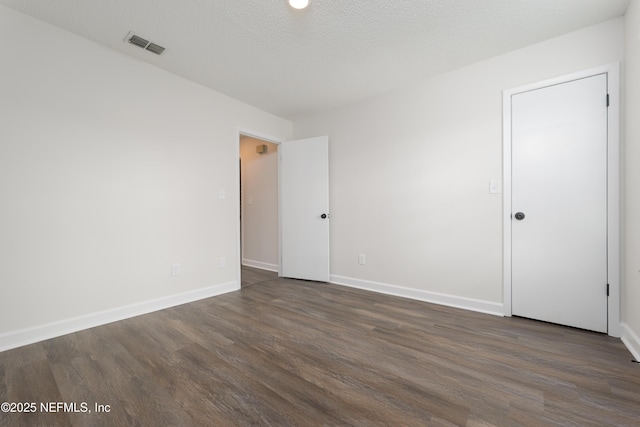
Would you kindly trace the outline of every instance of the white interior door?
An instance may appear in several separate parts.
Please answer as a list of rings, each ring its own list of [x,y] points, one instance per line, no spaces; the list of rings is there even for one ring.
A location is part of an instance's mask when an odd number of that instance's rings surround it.
[[[602,332],[607,330],[607,74],[593,76],[513,95],[511,100],[512,112],[512,225],[512,313],[517,315]]]
[[[284,277],[320,281],[329,281],[329,185],[328,136],[284,142],[279,147],[280,194],[281,262],[280,275]]]

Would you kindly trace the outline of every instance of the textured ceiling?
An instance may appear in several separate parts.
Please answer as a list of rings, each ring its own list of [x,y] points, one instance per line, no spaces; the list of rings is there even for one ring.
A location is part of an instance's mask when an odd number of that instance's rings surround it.
[[[290,119],[364,99],[431,76],[612,18],[623,15],[630,0],[311,0],[310,7],[302,11],[291,9],[284,0],[0,0],[0,3],[70,31],[272,113]],[[129,30],[166,48],[165,54],[158,56],[123,42]]]

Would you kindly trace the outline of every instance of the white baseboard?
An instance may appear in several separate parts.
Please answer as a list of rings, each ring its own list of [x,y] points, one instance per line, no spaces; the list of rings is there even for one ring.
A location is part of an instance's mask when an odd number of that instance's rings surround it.
[[[621,327],[622,332],[621,337],[622,341],[637,361],[640,361],[640,339],[636,333],[632,330],[628,324],[622,322]]]
[[[241,289],[237,281],[227,283],[151,300],[77,317],[6,333],[0,334],[0,351],[3,351],[38,342],[86,329],[168,308]]]
[[[242,265],[245,266],[256,268],[260,269],[274,272],[278,272],[279,270],[278,265],[251,260],[245,259],[243,257],[242,261]]]
[[[335,275],[330,275],[330,282],[336,284],[380,293],[402,297],[426,302],[458,308],[504,317],[504,308],[502,303],[498,303],[487,301],[461,297],[445,294],[403,287],[395,285],[381,283]]]

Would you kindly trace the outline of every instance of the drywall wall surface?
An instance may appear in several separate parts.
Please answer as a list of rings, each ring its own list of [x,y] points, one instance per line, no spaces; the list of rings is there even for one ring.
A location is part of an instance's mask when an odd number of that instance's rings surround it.
[[[246,136],[241,136],[240,141],[242,204],[242,261],[245,265],[274,271],[278,271],[278,156],[276,144]],[[256,147],[263,147],[264,152],[258,152]]]
[[[151,301],[170,301],[171,296],[204,290],[202,294],[212,294],[219,285],[227,289],[239,287],[237,234],[238,214],[238,128],[250,129],[284,139],[291,137],[292,123],[12,10],[0,6],[0,52],[3,58],[0,79],[0,195],[0,235],[0,335],[56,323],[91,315]],[[172,264],[179,264],[179,275],[172,276]]]
[[[619,18],[450,72],[384,95],[331,112],[307,117],[294,122],[294,138],[327,134],[330,140],[331,224],[331,274],[340,281],[376,286],[380,283],[405,288],[426,295],[448,295],[502,305],[502,195],[489,193],[490,180],[500,180],[502,175],[502,90],[621,60],[624,54],[624,19]],[[365,265],[359,264],[359,254],[365,255]]]
[[[640,357],[640,170],[638,166],[640,162],[640,118],[640,3],[636,0],[632,0],[625,16],[626,30],[625,86],[626,119],[625,124],[624,169],[624,217],[625,221],[624,244],[625,268],[623,276],[624,284],[622,296],[622,319],[626,327],[627,344],[633,344],[636,351],[636,357]]]

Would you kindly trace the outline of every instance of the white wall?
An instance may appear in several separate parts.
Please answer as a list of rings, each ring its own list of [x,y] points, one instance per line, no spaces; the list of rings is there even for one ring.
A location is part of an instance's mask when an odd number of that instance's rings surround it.
[[[502,90],[621,60],[624,53],[624,19],[619,18],[560,37],[425,80],[421,83],[332,112],[294,121],[294,137],[299,138],[328,134],[330,139],[331,185],[331,249],[332,281],[502,314],[502,195],[489,194],[489,180],[502,178]],[[357,253],[366,254],[367,265],[358,265]]]
[[[640,53],[640,3],[636,0],[632,0],[625,18],[626,30],[626,56],[625,60],[626,100],[626,128],[624,156],[625,162],[625,229],[626,243],[624,248],[626,256],[626,267],[624,273],[625,288],[622,297],[623,339],[632,350],[636,358],[640,361],[640,183],[640,119]]]
[[[236,181],[238,129],[249,129],[284,140],[293,136],[291,123],[11,10],[0,6],[0,52],[3,58],[0,79],[0,225],[0,350],[143,310],[238,287],[236,228],[238,198]],[[488,180],[501,177],[501,90],[623,59],[623,19],[617,19],[429,79],[410,87],[333,112],[296,121],[295,138],[329,134],[331,147],[332,279],[434,300],[440,298],[469,307],[499,308],[502,301],[501,197],[488,194]],[[623,317],[632,338],[640,333],[640,267],[635,264],[640,250],[639,194],[640,176],[634,169],[640,157],[638,124],[627,119],[626,174],[626,286],[623,290]],[[627,18],[627,115],[636,118],[640,108],[639,10],[634,0]],[[170,264],[180,262],[182,276],[170,277]],[[357,253],[367,255],[367,265],[357,264]],[[219,269],[219,257],[228,258],[228,268]],[[219,189],[226,189],[227,199],[218,199]]]
[[[244,265],[275,271],[278,271],[278,169],[277,144],[241,135],[240,146],[240,155],[242,162],[242,260]],[[260,145],[267,145],[267,152],[263,154],[257,154],[256,147]]]
[[[284,139],[291,137],[291,123],[19,13],[0,6],[0,53],[3,59],[0,80],[0,232],[0,349],[144,310],[238,288],[237,235],[238,194],[237,171],[238,128],[250,129]],[[171,263],[181,263],[182,276],[171,277]],[[219,257],[228,258],[227,268],[219,268]],[[219,199],[219,188],[226,190],[226,199]]]

